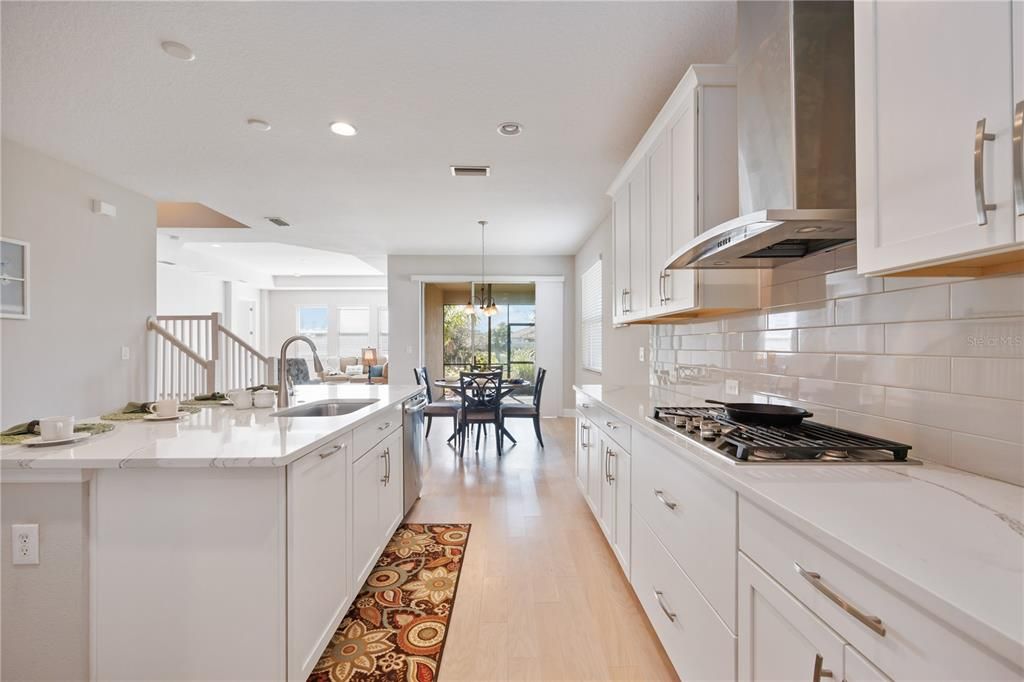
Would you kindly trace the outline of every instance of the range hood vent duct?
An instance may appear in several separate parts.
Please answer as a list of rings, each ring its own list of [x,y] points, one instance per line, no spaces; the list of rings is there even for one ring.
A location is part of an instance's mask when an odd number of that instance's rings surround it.
[[[666,268],[769,268],[852,242],[856,237],[853,3],[849,1],[798,0],[794,2],[740,0],[737,8],[737,92],[740,207],[741,217],[705,231],[670,257]]]

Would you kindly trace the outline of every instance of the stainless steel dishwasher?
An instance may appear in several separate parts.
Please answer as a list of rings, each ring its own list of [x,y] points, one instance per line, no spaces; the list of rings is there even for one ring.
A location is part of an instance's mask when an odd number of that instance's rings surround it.
[[[426,396],[421,393],[403,402],[403,451],[404,467],[403,471],[404,487],[404,508],[406,515],[420,496],[422,488],[422,462],[424,443],[424,410],[427,404]]]

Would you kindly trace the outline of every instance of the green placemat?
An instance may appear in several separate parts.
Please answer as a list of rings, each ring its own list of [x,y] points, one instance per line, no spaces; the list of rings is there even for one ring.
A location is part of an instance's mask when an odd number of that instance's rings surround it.
[[[142,420],[151,413],[147,411],[140,411],[136,408],[135,411],[126,412],[122,410],[102,415],[100,418],[109,421],[131,421]],[[201,411],[201,407],[179,404],[179,411],[187,412],[194,414]]]
[[[114,429],[115,425],[95,422],[97,423],[87,423],[77,424],[74,430],[76,433],[87,432],[95,435],[108,432]],[[7,435],[0,435],[0,445],[12,445],[19,444],[28,439],[36,437],[38,434],[33,433],[31,434]]]

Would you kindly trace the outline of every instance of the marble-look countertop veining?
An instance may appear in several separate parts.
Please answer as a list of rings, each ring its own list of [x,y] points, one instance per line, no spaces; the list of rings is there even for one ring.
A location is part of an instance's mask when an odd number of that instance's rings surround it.
[[[692,405],[694,400],[654,387],[607,387],[585,384],[573,388],[701,466],[742,495],[916,603],[1021,666],[1024,661],[1024,488],[926,462],[923,466],[881,465],[733,464],[706,447],[646,419],[655,406]],[[634,448],[633,458],[644,456]]]
[[[153,467],[261,467],[286,465],[388,408],[424,390],[417,386],[350,384],[297,386],[290,406],[330,399],[377,399],[376,403],[348,414],[328,417],[274,417],[277,408],[239,410],[228,406],[205,407],[199,412],[174,422],[140,421],[118,421],[114,430],[67,446],[33,447],[14,445],[0,447],[0,464],[4,473],[13,475],[13,470],[42,470]],[[81,422],[101,420],[81,418]]]

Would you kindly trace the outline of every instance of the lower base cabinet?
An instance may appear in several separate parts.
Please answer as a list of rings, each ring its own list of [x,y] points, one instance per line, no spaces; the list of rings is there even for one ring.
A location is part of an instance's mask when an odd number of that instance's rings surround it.
[[[631,580],[634,590],[680,678],[684,680],[701,681],[736,680],[736,639],[669,554],[640,516],[632,514],[632,571]],[[794,677],[758,678],[796,680],[810,677]]]
[[[366,452],[356,458],[352,466],[352,477],[351,584],[354,594],[362,587],[373,568],[384,547],[403,517],[402,444],[403,432],[400,428]]]

